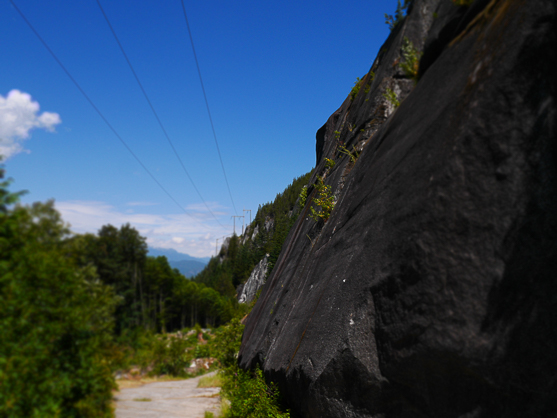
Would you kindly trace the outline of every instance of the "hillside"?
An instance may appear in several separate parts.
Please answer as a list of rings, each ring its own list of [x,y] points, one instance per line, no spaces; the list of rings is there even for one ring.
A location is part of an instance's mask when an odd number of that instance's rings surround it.
[[[557,152],[556,3],[552,0],[416,0],[410,2],[405,18],[402,8],[390,22],[392,30],[371,67],[315,136],[317,164],[310,180],[307,199],[247,320],[238,361],[243,368],[261,367],[267,379],[277,383],[293,417],[536,417],[557,415],[557,358],[556,317],[557,295]]]
[[[287,186],[284,191],[277,194],[274,201],[260,205],[253,220],[246,228],[243,235],[239,236],[234,235],[225,240],[217,256],[210,259],[206,267],[193,280],[216,290],[223,296],[238,298],[240,297],[243,286],[249,278],[254,269],[262,260],[266,259],[266,268],[262,275],[264,276],[272,270],[281,251],[286,237],[300,214],[300,208],[296,206],[302,188],[306,187],[312,172],[293,179],[292,183]]]

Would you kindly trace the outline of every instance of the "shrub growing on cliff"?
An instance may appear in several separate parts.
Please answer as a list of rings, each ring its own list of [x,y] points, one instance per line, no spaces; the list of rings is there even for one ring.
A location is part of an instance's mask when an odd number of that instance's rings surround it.
[[[385,92],[384,94],[383,92],[383,97],[393,105],[395,109],[400,105],[400,103],[396,94],[392,89],[388,88],[387,88]]]
[[[360,90],[362,83],[362,81],[358,76],[354,84],[354,88],[353,86],[350,93],[350,100],[353,101],[358,94]]]
[[[301,191],[299,195],[299,204],[300,208],[304,208],[307,200],[307,186],[303,186]]]
[[[323,177],[318,177],[318,181],[315,185],[318,193],[318,197],[313,199],[313,202],[317,208],[316,210],[313,206],[310,208],[311,212],[310,216],[313,220],[318,221],[321,219],[326,222],[330,216],[335,204],[334,197],[331,191],[331,186],[324,184]]]
[[[385,22],[389,27],[391,31],[405,18],[405,12],[409,5],[411,0],[404,0],[403,4],[398,0],[397,3],[397,8],[394,15],[384,14],[385,18]]]
[[[348,155],[350,159],[352,164],[355,164],[359,156],[359,154],[355,148],[356,147],[353,147],[353,151],[351,151],[344,146],[342,145],[341,144],[338,148],[341,153]]]
[[[400,68],[404,71],[405,75],[414,81],[416,84],[418,80],[419,61],[421,54],[414,46],[412,42],[406,37],[403,39],[402,50],[403,61],[399,64]]]

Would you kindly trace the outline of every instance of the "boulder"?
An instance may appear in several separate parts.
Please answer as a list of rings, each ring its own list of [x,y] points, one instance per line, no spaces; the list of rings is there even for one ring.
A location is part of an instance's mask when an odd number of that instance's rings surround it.
[[[337,203],[327,222],[316,222],[307,216],[316,187],[309,188],[307,203],[293,228],[252,312],[247,319],[238,361],[244,369],[261,365],[267,379],[277,382],[293,417],[557,417],[557,145],[557,21],[555,0],[478,0],[468,8],[443,1],[415,0],[405,21],[394,29],[371,68],[375,75],[368,89],[347,100],[318,132],[317,164],[312,183],[321,175],[332,188]],[[396,64],[404,35],[424,49],[424,66],[417,86],[397,73]],[[386,109],[382,93],[395,83],[400,88],[402,104],[390,114]],[[355,164],[339,154],[337,142],[362,150]],[[324,158],[336,159],[335,168],[326,168]]]

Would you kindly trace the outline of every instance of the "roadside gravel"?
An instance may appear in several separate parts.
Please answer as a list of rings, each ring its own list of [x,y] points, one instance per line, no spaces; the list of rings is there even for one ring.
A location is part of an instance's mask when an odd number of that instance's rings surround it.
[[[220,400],[218,395],[220,388],[197,388],[198,381],[202,376],[185,380],[150,383],[139,387],[123,389],[115,394],[116,408],[116,418],[203,418],[205,411],[213,412],[217,417]]]

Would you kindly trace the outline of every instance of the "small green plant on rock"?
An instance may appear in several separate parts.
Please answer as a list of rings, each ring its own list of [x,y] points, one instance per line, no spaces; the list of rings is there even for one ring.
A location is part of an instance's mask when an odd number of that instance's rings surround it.
[[[334,160],[333,159],[325,158],[325,165],[326,169],[330,169],[334,168],[336,164]]]
[[[331,213],[335,205],[334,196],[332,195],[331,186],[325,184],[322,177],[318,177],[318,181],[315,185],[316,189],[318,193],[318,197],[313,199],[313,203],[317,206],[317,211],[312,205],[310,217],[317,222],[321,219],[326,223],[329,218]]]
[[[396,94],[392,89],[388,88],[387,88],[385,92],[384,94],[383,92],[383,97],[387,99],[395,108],[396,109],[400,104],[400,103]]]
[[[412,42],[405,36],[402,46],[402,50],[403,62],[399,63],[400,68],[404,71],[405,75],[414,81],[414,83],[417,83],[418,79],[419,61],[421,54],[414,46]]]
[[[370,91],[371,85],[374,80],[375,76],[375,74],[374,72],[370,70],[369,75],[369,79],[364,89],[364,93],[367,95]],[[366,98],[366,103],[369,99],[370,98]]]
[[[358,158],[359,156],[359,154],[355,148],[356,147],[353,147],[353,151],[351,151],[344,146],[343,145],[339,145],[339,151],[349,156],[352,163],[354,164]]]
[[[358,76],[354,84],[354,88],[353,86],[350,93],[350,100],[352,101],[355,99],[359,92],[362,84],[362,81]]]
[[[301,191],[299,195],[299,202],[300,208],[301,208],[305,207],[307,199],[307,186],[303,186]]]
[[[405,18],[405,12],[409,5],[410,0],[404,0],[403,4],[398,0],[397,4],[397,8],[394,15],[384,14],[385,18],[385,22],[389,27],[391,31]]]

